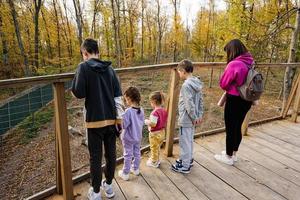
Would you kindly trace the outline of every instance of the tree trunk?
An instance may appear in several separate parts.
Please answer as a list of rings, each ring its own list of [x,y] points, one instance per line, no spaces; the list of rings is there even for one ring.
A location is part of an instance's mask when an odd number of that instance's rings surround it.
[[[24,72],[26,77],[30,76],[31,74],[29,67],[28,60],[28,58],[25,52],[23,43],[19,26],[19,23],[17,17],[17,13],[14,6],[13,0],[8,0],[9,5],[12,17],[13,17],[15,31],[18,43],[19,48],[22,56],[24,60],[24,65],[25,67]]]
[[[121,3],[120,5],[120,0],[115,0],[116,4],[117,12],[117,24],[118,38],[119,42],[118,40],[120,50],[121,56],[123,55],[124,57],[123,47],[122,49],[121,34],[121,30],[120,25],[121,27],[120,23],[121,19],[120,21],[120,9]]]
[[[78,31],[78,37],[79,45],[80,47],[83,41],[83,36],[82,31],[83,33],[83,27],[82,20],[80,14],[81,16],[80,2],[77,0],[73,0],[74,9],[75,9],[76,20]]]
[[[99,0],[94,0],[93,2],[94,4],[93,17],[91,31],[90,35],[94,34],[93,35],[93,38],[96,38],[96,29],[97,31],[96,26],[96,15],[97,17],[98,8]]]
[[[147,51],[148,58],[153,57],[154,52],[153,50],[153,46],[155,45],[152,45],[153,41],[152,38],[152,34],[151,23],[149,18],[150,18],[149,14],[147,11],[146,18],[147,22],[148,38],[149,39],[148,46],[148,53]]]
[[[42,8],[41,12],[45,27],[46,31],[47,39],[46,38],[47,43],[47,47],[48,57],[51,59],[53,59],[53,55],[51,43],[50,33],[47,24],[48,26],[44,13]]]
[[[123,0],[123,12],[122,10],[123,14],[123,26],[125,27],[125,31],[124,35],[126,44],[125,47],[127,48],[129,47],[129,43],[128,34],[129,36],[128,31],[127,22],[126,11],[125,0]],[[125,56],[126,58],[126,54],[125,52]]]
[[[106,52],[107,57],[110,57],[110,43],[109,30],[110,32],[109,27],[109,20],[106,15],[105,17],[104,15],[104,27],[106,44],[107,54]]]
[[[118,27],[117,23],[117,19],[115,7],[115,3],[114,0],[111,0],[111,4],[113,15],[113,19],[114,33],[115,47],[116,55],[117,59],[118,67],[121,67],[121,53],[119,35]]]
[[[296,53],[298,42],[299,35],[300,29],[300,0],[298,0],[298,10],[297,10],[295,26],[293,33],[292,31],[292,36],[291,40],[289,57],[288,62],[288,63],[292,63],[296,61]],[[283,108],[285,107],[292,85],[296,70],[296,67],[287,67],[285,72],[284,83],[283,102]]]
[[[63,4],[64,8],[66,21],[68,30],[68,45],[69,57],[72,58],[73,52],[72,46],[71,31],[70,24],[68,16],[67,6],[66,4],[66,0],[63,0]]]
[[[250,18],[248,24],[248,29],[246,37],[246,41],[248,42],[250,38],[250,33],[252,25],[253,18],[254,14],[254,3],[252,3],[250,10]]]
[[[130,56],[130,60],[134,58],[135,57],[134,46],[134,32],[133,23],[134,23],[133,21],[134,15],[132,14],[133,10],[132,11],[130,7],[128,12],[129,14],[129,22],[130,38],[130,44],[129,42],[130,46],[129,47],[130,51],[129,56]]]
[[[176,38],[178,33],[178,9],[177,11],[178,7],[177,7],[180,3],[180,1],[178,0],[172,0],[172,1],[174,8],[174,25],[175,31],[173,41],[174,39],[173,44],[174,45],[173,52],[173,62],[176,62],[177,60],[177,42]]]
[[[60,5],[58,5],[58,13],[60,14],[59,16],[61,19],[61,31],[63,31],[62,37],[63,41],[69,41],[67,30],[67,26],[65,20],[65,18],[63,16],[62,9]],[[68,44],[68,55],[70,59],[71,57],[69,48],[69,42]]]
[[[34,36],[35,40],[34,42],[35,46],[35,55],[34,64],[37,70],[39,66],[39,13],[41,9],[42,1],[40,0],[34,0],[35,13],[34,16],[35,33],[35,38]]]
[[[141,24],[142,22],[141,27],[142,25],[141,29],[142,27],[141,33],[142,31],[141,42],[141,60],[143,63],[144,55],[144,18],[145,4],[144,0],[141,0],[142,11],[141,15],[142,13],[141,20]]]
[[[53,4],[54,10],[56,21],[57,40],[58,56],[59,61],[60,73],[62,72],[61,65],[61,45],[60,30],[60,26],[59,22],[58,11],[56,5],[57,7],[57,3],[56,1],[58,0],[53,0]]]
[[[5,33],[4,32],[4,28],[2,18],[2,14],[1,12],[3,8],[3,4],[2,0],[0,2],[1,5],[0,6],[1,11],[0,9],[0,35],[2,44],[3,60],[3,64],[5,67],[8,66],[8,47]],[[10,71],[10,70],[11,69],[7,70]]]
[[[160,63],[161,53],[162,43],[161,45],[162,41],[162,28],[161,15],[160,17],[161,11],[160,0],[156,0],[157,6],[157,20],[158,34],[157,39],[156,50],[155,63],[158,64]]]

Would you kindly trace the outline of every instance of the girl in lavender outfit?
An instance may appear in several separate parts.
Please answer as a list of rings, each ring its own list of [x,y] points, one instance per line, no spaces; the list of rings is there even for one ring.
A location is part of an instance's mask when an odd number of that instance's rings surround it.
[[[139,168],[141,157],[140,147],[141,143],[142,136],[142,132],[144,121],[144,111],[140,106],[141,96],[139,90],[135,87],[130,87],[125,91],[124,96],[125,100],[129,108],[127,108],[123,116],[123,121],[122,126],[123,130],[121,135],[121,139],[123,146],[123,150],[124,164],[123,169],[118,172],[119,177],[127,181],[129,178],[129,173],[131,172],[136,175],[139,175]]]

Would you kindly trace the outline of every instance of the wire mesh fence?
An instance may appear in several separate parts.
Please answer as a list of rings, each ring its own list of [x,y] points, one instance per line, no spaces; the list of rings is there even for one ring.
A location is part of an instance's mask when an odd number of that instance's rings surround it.
[[[30,116],[32,117],[31,121],[34,126],[35,119],[35,112],[42,108],[46,105],[53,100],[53,93],[52,84],[46,85],[36,86],[26,91],[23,91],[21,95],[17,95],[17,97],[14,97],[2,102],[0,109],[0,135],[4,134],[9,130],[14,127],[21,122],[26,118]],[[71,83],[70,81],[65,84],[65,88],[69,88]]]

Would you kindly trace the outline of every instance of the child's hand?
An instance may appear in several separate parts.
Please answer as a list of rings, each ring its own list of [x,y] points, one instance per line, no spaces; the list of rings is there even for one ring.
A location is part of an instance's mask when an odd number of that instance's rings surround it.
[[[195,120],[194,123],[196,125],[200,124],[202,122],[202,118],[199,118]]]
[[[151,122],[149,119],[145,119],[144,123],[149,126]]]
[[[122,131],[122,125],[120,124],[116,124],[117,133],[117,137],[119,137]]]

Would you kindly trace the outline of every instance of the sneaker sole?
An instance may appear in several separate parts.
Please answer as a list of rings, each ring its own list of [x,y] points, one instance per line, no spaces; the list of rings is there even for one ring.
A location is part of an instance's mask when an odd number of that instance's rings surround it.
[[[115,193],[114,193],[110,195],[106,193],[105,192],[106,197],[110,199],[114,197],[115,195]]]
[[[185,174],[189,174],[191,172],[189,171],[185,171],[179,170],[175,168],[172,166],[171,168],[173,171]]]
[[[150,165],[146,164],[146,166],[150,167],[157,168],[160,166],[160,162],[156,165]]]
[[[229,163],[225,162],[222,160],[216,158],[214,159],[221,163],[232,166],[233,164],[234,166],[234,161],[233,163]]]

